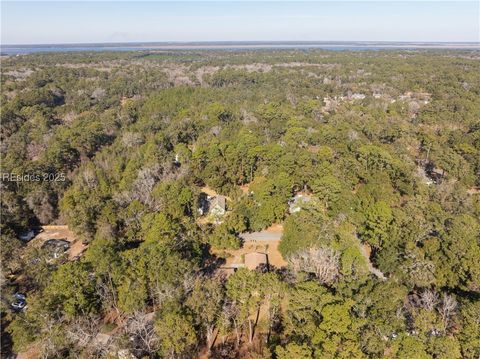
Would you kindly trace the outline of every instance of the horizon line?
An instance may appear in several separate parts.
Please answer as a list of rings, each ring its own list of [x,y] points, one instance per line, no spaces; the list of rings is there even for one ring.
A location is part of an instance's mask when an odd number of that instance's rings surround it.
[[[5,47],[41,46],[78,46],[87,45],[91,46],[120,45],[200,45],[214,44],[216,45],[243,44],[248,45],[289,44],[293,45],[298,44],[306,45],[325,44],[414,44],[419,45],[440,44],[459,44],[480,45],[480,41],[438,41],[418,40],[416,41],[392,40],[309,40],[190,40],[186,41],[138,41],[106,42],[88,42],[34,43],[0,43],[0,46]]]

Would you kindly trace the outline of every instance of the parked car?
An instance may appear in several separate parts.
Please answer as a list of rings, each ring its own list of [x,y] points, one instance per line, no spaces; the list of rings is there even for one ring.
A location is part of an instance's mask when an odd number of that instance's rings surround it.
[[[28,230],[30,231],[25,232],[21,234],[20,233],[19,239],[24,242],[28,242],[34,238],[35,234],[36,233],[32,230]]]
[[[14,295],[15,299],[22,300],[22,301],[26,301],[26,295],[22,293],[15,293]]]
[[[24,242],[28,242],[34,238],[37,235],[42,232],[43,232],[43,229],[41,228],[32,228],[34,229],[29,229],[29,230],[24,232],[19,235],[19,239]]]
[[[11,308],[15,311],[21,311],[25,309],[27,305],[26,298],[26,297],[24,294],[20,293],[15,293],[13,302],[11,304]]]

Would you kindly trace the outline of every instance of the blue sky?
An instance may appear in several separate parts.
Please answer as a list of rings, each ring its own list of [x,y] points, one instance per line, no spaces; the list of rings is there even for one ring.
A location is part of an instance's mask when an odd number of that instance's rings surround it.
[[[1,1],[1,44],[87,43],[145,41],[283,41],[454,41],[480,41],[480,1],[391,1],[358,1],[280,1],[250,2],[224,1],[215,2],[195,1],[191,2],[95,1],[29,1]]]

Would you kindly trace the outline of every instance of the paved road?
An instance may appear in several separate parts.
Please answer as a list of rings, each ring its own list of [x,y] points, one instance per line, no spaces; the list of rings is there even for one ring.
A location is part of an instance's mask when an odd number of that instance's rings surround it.
[[[259,231],[261,232],[244,233],[240,234],[240,237],[245,241],[277,241],[281,239],[282,234],[281,232],[277,232]]]

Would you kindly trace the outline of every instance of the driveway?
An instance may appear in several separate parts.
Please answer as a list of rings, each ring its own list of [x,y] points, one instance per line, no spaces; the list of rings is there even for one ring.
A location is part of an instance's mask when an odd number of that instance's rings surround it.
[[[259,231],[261,232],[243,233],[239,235],[245,242],[250,241],[279,241],[281,238],[282,234],[281,232],[277,232]]]

